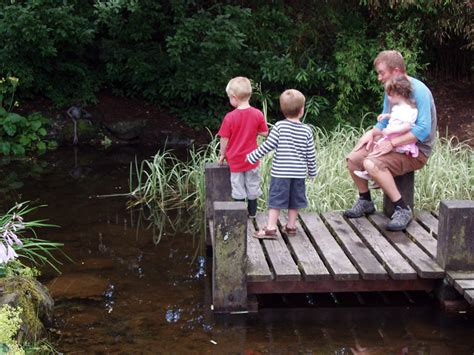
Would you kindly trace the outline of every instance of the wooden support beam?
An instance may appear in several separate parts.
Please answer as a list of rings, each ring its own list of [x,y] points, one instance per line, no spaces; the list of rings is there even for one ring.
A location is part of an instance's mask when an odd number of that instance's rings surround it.
[[[211,247],[211,236],[208,227],[208,220],[213,218],[214,209],[213,205],[215,201],[231,201],[231,195],[230,172],[228,165],[220,165],[216,163],[205,163],[205,217],[206,245]]]
[[[244,202],[214,202],[213,208],[214,212],[214,241],[213,264],[213,299],[214,311],[220,313],[224,313],[247,310],[247,286],[246,273],[247,267],[246,263],[247,245],[246,241],[247,233],[247,210]]]
[[[398,189],[403,199],[407,205],[409,205],[412,210],[414,210],[414,172],[410,172],[403,175],[394,177],[395,182]],[[394,207],[388,196],[384,194],[383,203],[383,212],[387,217],[391,217],[394,211]]]
[[[453,270],[460,271],[474,271],[474,201],[468,200],[454,200],[450,201],[440,201],[437,253],[437,261],[445,270],[449,271]]]
[[[247,286],[249,294],[295,293],[317,293],[340,292],[364,292],[387,291],[411,291],[415,290],[422,291],[432,291],[437,280],[431,279],[417,279],[413,280],[394,280],[390,279],[382,280],[334,280],[312,281],[301,282],[297,281],[265,282],[249,282]]]

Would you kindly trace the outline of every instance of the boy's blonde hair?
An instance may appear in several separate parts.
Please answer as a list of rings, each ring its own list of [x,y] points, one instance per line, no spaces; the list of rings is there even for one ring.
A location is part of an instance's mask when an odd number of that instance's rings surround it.
[[[290,118],[296,118],[305,104],[305,97],[300,91],[293,89],[288,89],[283,92],[280,96],[280,107],[282,112],[285,117]]]
[[[229,81],[226,87],[226,91],[229,96],[232,95],[236,96],[240,100],[245,100],[249,99],[252,93],[252,88],[251,83],[249,79],[245,77],[240,76],[234,78]]]
[[[383,51],[378,54],[374,61],[374,67],[376,67],[379,63],[383,63],[387,65],[388,69],[393,70],[398,67],[402,73],[406,73],[406,67],[404,59],[402,55],[399,51],[393,50],[385,50],[387,51]]]

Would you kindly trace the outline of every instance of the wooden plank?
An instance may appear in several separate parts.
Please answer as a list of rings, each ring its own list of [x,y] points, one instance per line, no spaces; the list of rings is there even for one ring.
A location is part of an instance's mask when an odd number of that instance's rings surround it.
[[[436,259],[437,247],[437,240],[431,235],[419,224],[415,221],[413,221],[407,226],[406,230],[413,240],[427,253],[433,258]]]
[[[450,284],[454,284],[454,280],[457,280],[474,279],[474,272],[454,271],[446,271],[446,277],[448,281]]]
[[[416,291],[414,290],[432,291],[436,284],[436,280],[432,279],[422,279],[419,278],[411,280],[395,280],[391,279],[381,280],[336,280],[332,279],[323,281],[290,282],[292,281],[272,282],[249,282],[247,285],[247,293],[252,294],[292,293],[317,293],[340,292],[366,292],[389,291]]]
[[[466,300],[467,300],[469,304],[473,305],[474,303],[474,290],[467,290],[466,292],[465,290],[464,296]]]
[[[398,280],[402,280],[417,279],[417,273],[397,250],[380,233],[365,217],[361,218],[349,219],[349,221],[356,229],[361,239],[365,242],[368,247],[387,270],[391,278]]]
[[[263,250],[259,240],[253,237],[255,230],[253,224],[250,219],[247,224],[247,281],[271,281],[274,277],[271,272],[270,268],[268,264]]]
[[[297,260],[297,264],[304,276],[305,280],[318,280],[331,278],[331,275],[318,254],[299,222],[297,222],[296,227],[297,231],[297,235],[287,237],[287,241],[293,252]],[[283,227],[287,222],[287,214],[282,214],[280,218],[280,222]]]
[[[389,219],[379,213],[375,213],[369,217],[378,227],[381,232],[404,257],[409,261],[411,265],[417,272],[419,277],[426,278],[440,278],[444,277],[444,270],[431,258],[402,232],[397,232],[387,231],[385,228]]]
[[[454,280],[454,287],[459,293],[464,294],[465,290],[474,290],[474,280]]]
[[[362,276],[363,279],[387,279],[388,275],[384,268],[347,223],[340,212],[330,212],[323,215],[324,218],[336,235],[346,253]]]
[[[301,275],[296,264],[295,263],[279,231],[277,231],[277,240],[269,240],[267,239],[263,240],[263,244],[274,271],[276,281],[290,281],[301,280]],[[256,218],[259,228],[264,228],[267,224],[267,216],[263,214],[259,213]]]
[[[208,238],[206,236],[206,245],[212,247],[212,250],[214,250],[214,239],[215,241],[214,234],[214,222],[211,218],[208,222],[208,228],[209,233],[207,234]]]
[[[417,211],[416,214],[416,218],[419,222],[421,224],[427,229],[430,234],[431,234],[436,238],[437,238],[438,232],[438,219],[428,212],[429,211]]]
[[[359,274],[337,242],[328,230],[319,216],[315,213],[310,213],[306,212],[300,214],[301,220],[311,239],[332,275],[337,280],[359,279]]]

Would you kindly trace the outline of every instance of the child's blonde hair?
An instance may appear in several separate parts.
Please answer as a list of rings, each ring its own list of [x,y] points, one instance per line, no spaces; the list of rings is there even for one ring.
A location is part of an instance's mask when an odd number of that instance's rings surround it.
[[[390,70],[394,70],[395,68],[399,68],[402,73],[406,73],[406,67],[404,59],[402,55],[399,51],[393,50],[387,50],[379,53],[375,59],[373,64],[375,68],[379,63],[384,63]]]
[[[231,79],[228,83],[226,87],[226,91],[229,96],[232,95],[236,96],[240,100],[245,100],[249,99],[252,93],[252,88],[251,83],[249,79],[245,77],[240,76]]]
[[[387,94],[392,95],[394,94],[403,97],[412,107],[416,107],[416,104],[413,98],[413,92],[411,83],[409,79],[404,75],[398,75],[388,80],[385,84],[385,90]]]
[[[285,117],[290,118],[296,118],[305,104],[305,97],[300,91],[293,89],[288,89],[283,92],[280,96],[280,107],[282,112]]]

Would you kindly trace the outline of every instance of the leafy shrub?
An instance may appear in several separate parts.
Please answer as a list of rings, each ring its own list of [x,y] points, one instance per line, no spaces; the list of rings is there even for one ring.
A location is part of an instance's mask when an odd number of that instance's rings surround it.
[[[118,93],[130,96],[142,96],[149,100],[157,101],[161,83],[167,63],[163,49],[164,43],[164,35],[171,19],[171,15],[166,16],[160,2],[152,0],[137,1],[119,0],[117,1],[104,1],[96,2],[94,6],[94,12],[100,40],[99,45],[100,60],[104,67],[105,79],[110,86]]]
[[[19,105],[14,100],[16,88],[19,82],[18,78],[12,77],[0,79],[0,153],[4,155],[25,155],[26,151],[31,151],[43,152],[47,149],[54,149],[58,144],[54,141],[46,141],[47,132],[45,127],[49,124],[49,120],[37,112],[25,117],[11,111],[13,107]]]
[[[1,3],[0,20],[0,65],[2,72],[17,76],[22,78],[22,89],[24,93],[35,94],[41,94],[51,99],[58,105],[62,105],[72,101],[93,101],[95,92],[99,84],[89,65],[93,56],[89,48],[93,41],[95,30],[94,23],[85,16],[81,9],[88,7],[81,1],[29,0],[21,1],[5,1]]]

